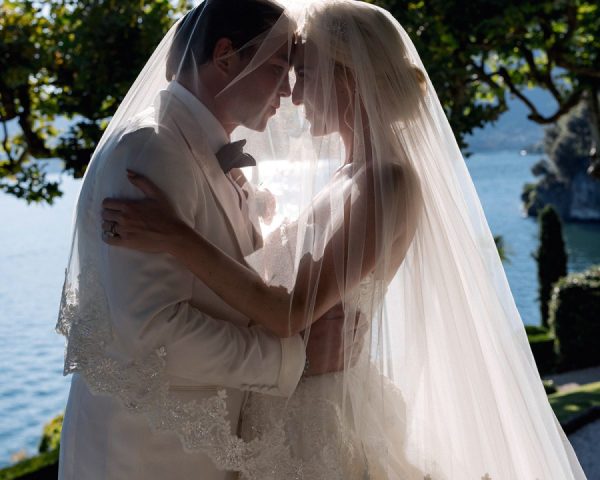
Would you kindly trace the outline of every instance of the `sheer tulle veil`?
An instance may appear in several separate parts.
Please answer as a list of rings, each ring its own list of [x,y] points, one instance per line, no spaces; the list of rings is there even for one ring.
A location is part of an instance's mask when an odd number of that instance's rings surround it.
[[[162,373],[169,351],[148,352],[128,364],[132,369],[115,368],[120,360],[110,355],[111,321],[97,301],[103,289],[94,273],[100,260],[77,242],[80,232],[100,225],[87,210],[77,209],[73,244],[58,328],[68,339],[65,373],[81,372],[96,391],[117,395],[157,427],[177,430],[186,449],[208,453],[220,468],[240,471],[248,479],[286,478],[459,479],[586,479],[577,459],[548,402],[490,230],[464,160],[425,68],[407,33],[385,9],[353,0],[287,1],[280,21],[253,42],[256,51],[240,79],[257,68],[285,41],[296,49],[292,82],[302,82],[301,98],[286,99],[263,133],[240,127],[233,136],[248,139],[247,149],[259,162],[247,176],[269,187],[269,169],[278,170],[278,214],[261,249],[245,259],[269,284],[282,286],[305,303],[306,339],[310,339],[310,324],[318,309],[320,290],[327,278],[334,276],[347,321],[344,330],[346,359],[343,371],[302,379],[292,398],[281,400],[252,394],[245,414],[247,422],[238,435],[226,423],[220,396],[203,405],[173,406],[166,393],[167,377]],[[177,30],[174,26],[156,50],[115,115],[90,164],[79,203],[94,196],[94,179],[100,177],[112,144],[167,84],[164,67]],[[295,275],[305,259],[312,259],[311,277],[300,285]],[[207,429],[193,429],[190,425],[213,425]],[[140,389],[139,374],[148,379]],[[341,132],[352,132],[352,138],[342,138]]]

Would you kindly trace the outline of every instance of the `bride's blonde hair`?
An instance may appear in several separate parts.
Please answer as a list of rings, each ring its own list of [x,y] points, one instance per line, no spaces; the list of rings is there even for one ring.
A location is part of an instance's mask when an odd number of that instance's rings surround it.
[[[410,117],[423,99],[427,89],[427,78],[425,72],[410,59],[406,48],[389,12],[370,4],[353,0],[339,0],[316,4],[307,15],[304,32],[307,39],[315,42],[323,54],[329,56],[337,66],[349,72],[355,80],[358,93],[363,99],[376,97],[375,107],[380,113],[384,104],[390,117],[382,119],[385,123],[401,119],[405,120]],[[372,94],[367,95],[366,89]]]

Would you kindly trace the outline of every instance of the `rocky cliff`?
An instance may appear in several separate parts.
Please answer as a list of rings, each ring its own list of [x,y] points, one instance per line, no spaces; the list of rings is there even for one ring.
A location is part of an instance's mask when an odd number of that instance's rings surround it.
[[[570,114],[564,117],[555,125],[546,129],[544,141],[544,147],[547,157],[536,164],[532,170],[538,181],[533,184],[525,185],[522,197],[526,213],[534,217],[545,205],[552,204],[564,221],[579,221],[600,222],[600,180],[590,177],[586,172],[589,165],[589,151],[592,143],[587,108],[582,104],[572,110]]]

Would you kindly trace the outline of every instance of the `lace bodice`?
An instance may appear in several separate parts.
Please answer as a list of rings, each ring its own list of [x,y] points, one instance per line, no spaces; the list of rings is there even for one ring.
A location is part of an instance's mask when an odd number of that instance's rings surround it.
[[[376,468],[370,465],[363,444],[353,426],[354,422],[351,396],[344,395],[344,381],[348,379],[348,371],[302,378],[292,397],[288,399],[252,393],[242,414],[242,437],[249,441],[269,435],[269,431],[278,430],[285,436],[286,455],[275,459],[271,466],[273,474],[263,479],[270,480],[289,478],[320,480],[359,480],[380,478],[375,475]],[[346,302],[357,302],[364,320],[371,318],[380,298],[374,287],[374,276],[369,274],[347,298]],[[368,356],[365,350],[358,363],[368,362]],[[245,476],[245,480],[254,479]]]

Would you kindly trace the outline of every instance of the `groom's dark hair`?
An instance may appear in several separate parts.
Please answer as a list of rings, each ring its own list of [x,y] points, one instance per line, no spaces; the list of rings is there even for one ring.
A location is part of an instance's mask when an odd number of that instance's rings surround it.
[[[204,2],[188,12],[177,26],[174,38],[168,54],[166,69],[167,80],[171,80],[175,76],[207,63],[212,57],[217,41],[222,38],[230,39],[234,48],[239,49],[251,40],[270,29],[274,25],[284,12],[283,6],[269,0],[205,0]],[[249,53],[254,50],[249,49],[247,53],[242,49],[241,54]]]

